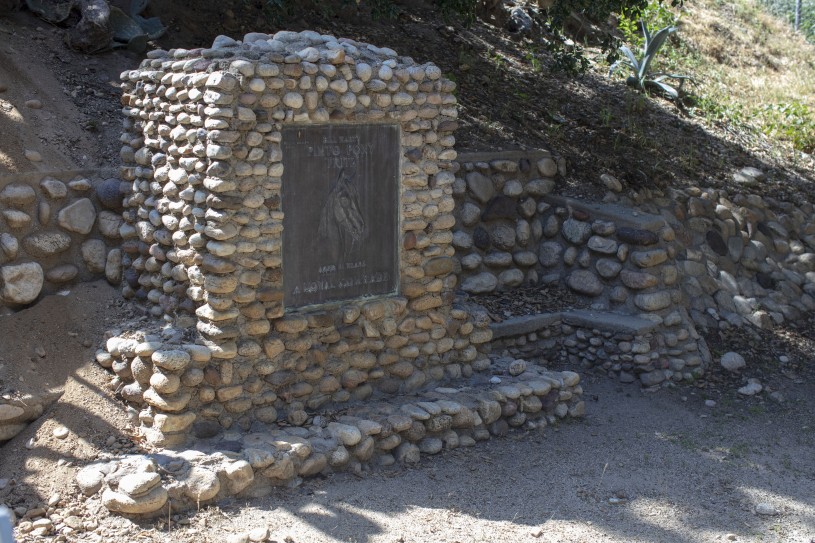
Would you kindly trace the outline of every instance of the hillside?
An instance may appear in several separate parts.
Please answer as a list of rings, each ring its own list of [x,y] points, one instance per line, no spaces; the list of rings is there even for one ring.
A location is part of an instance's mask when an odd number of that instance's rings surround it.
[[[237,2],[227,9],[179,0],[151,8],[170,28],[157,45],[166,48],[204,46],[219,34],[238,36],[250,31],[272,32],[283,27],[293,30],[312,29],[386,46],[417,59],[433,61],[458,83],[461,125],[456,135],[459,150],[510,148],[549,148],[565,156],[570,166],[567,192],[599,198],[603,193],[596,184],[601,173],[611,173],[632,189],[695,185],[725,187],[736,170],[749,165],[769,173],[767,182],[756,189],[779,198],[794,198],[797,192],[813,195],[813,159],[811,154],[815,131],[813,87],[815,83],[815,47],[792,33],[785,23],[766,14],[748,0],[726,3],[713,0],[695,0],[672,12],[663,10],[652,17],[652,26],[676,22],[680,28],[660,54],[661,69],[694,77],[679,105],[658,97],[647,97],[624,85],[623,76],[607,77],[608,67],[599,48],[588,46],[589,71],[580,78],[554,69],[556,61],[540,47],[540,38],[533,35],[521,38],[479,19],[469,28],[454,18],[446,18],[417,2],[388,19],[339,10],[307,13],[309,17],[271,18],[261,2]],[[18,106],[10,116],[2,116],[4,134],[21,133],[3,144],[5,168],[12,172],[46,167],[24,159],[24,147],[38,150],[60,167],[115,164],[118,134],[117,73],[138,64],[139,56],[122,50],[94,56],[79,55],[62,46],[60,29],[46,25],[25,12],[0,22],[0,32],[9,38],[0,67],[0,80],[9,88],[0,98]],[[45,105],[40,111],[21,106],[21,102],[38,97]]]

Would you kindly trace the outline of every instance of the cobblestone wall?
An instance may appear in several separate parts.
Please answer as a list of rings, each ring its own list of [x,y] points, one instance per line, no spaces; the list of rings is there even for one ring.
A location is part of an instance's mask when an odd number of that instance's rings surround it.
[[[113,284],[119,285],[121,277],[121,251],[119,247],[122,199],[119,179],[104,176],[104,172],[56,172],[49,174],[25,174],[0,178],[0,312],[18,309],[36,301],[40,295],[54,292],[72,282],[105,277]]]
[[[786,202],[750,193],[750,185],[742,186],[735,183],[732,191],[694,188],[683,191],[670,191],[666,194],[644,192],[633,204],[646,211],[660,213],[676,232],[677,261],[681,284],[690,314],[699,325],[707,327],[741,326],[747,323],[764,328],[799,318],[815,309],[815,223],[812,218],[815,208],[810,202]],[[763,174],[750,167],[740,178],[763,182]]]

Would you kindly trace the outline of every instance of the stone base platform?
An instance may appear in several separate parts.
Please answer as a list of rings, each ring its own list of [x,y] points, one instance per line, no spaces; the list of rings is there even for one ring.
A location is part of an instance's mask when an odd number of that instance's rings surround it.
[[[260,497],[281,486],[295,487],[306,477],[343,471],[360,472],[377,467],[418,463],[424,455],[434,455],[450,449],[474,446],[477,442],[504,435],[515,429],[540,429],[567,417],[582,417],[585,411],[579,374],[570,371],[552,372],[519,360],[502,358],[496,361],[490,375],[475,376],[462,385],[437,388],[408,396],[389,398],[310,417],[301,426],[267,425],[259,423],[248,432],[213,430],[209,437],[199,439],[186,450],[165,450],[138,455],[112,456],[90,464],[79,471],[77,481],[82,492],[89,496],[99,493],[105,507],[114,513],[144,516],[166,515],[169,507],[175,513],[228,497]]]

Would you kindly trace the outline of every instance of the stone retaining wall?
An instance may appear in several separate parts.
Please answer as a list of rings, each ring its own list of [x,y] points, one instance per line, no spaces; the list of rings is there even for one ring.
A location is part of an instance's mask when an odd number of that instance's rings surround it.
[[[661,214],[676,233],[677,264],[687,307],[695,322],[704,327],[753,325],[764,328],[799,318],[815,309],[815,206],[808,202],[785,202],[749,193],[751,183],[762,182],[763,174],[748,167],[737,179],[749,181],[746,186],[734,181],[734,189],[730,191],[696,188],[664,194],[645,191],[632,204],[647,212]]]
[[[14,310],[34,302],[42,294],[54,293],[66,284],[106,277],[112,284],[119,285],[121,278],[121,258],[119,226],[122,222],[121,213],[122,196],[119,179],[111,178],[108,172],[79,171],[24,174],[0,178],[0,312]]]

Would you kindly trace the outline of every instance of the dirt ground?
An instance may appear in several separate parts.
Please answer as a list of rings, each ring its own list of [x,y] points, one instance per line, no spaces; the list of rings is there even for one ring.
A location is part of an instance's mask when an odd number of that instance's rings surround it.
[[[400,543],[411,542],[647,542],[686,543],[727,541],[805,543],[815,542],[815,380],[808,362],[815,347],[811,333],[767,333],[754,339],[756,350],[745,352],[749,364],[742,374],[731,375],[715,368],[701,383],[647,393],[634,385],[620,385],[601,375],[583,376],[588,415],[584,420],[534,432],[517,432],[505,438],[423,459],[418,467],[374,470],[361,477],[343,474],[308,480],[295,489],[281,489],[268,498],[246,501],[229,499],[196,512],[140,523],[109,515],[96,498],[78,498],[73,481],[77,467],[103,453],[135,451],[122,407],[105,387],[110,377],[91,361],[106,328],[139,316],[105,282],[79,285],[66,296],[53,296],[12,317],[0,317],[0,335],[3,339],[0,381],[4,394],[65,382],[63,397],[23,433],[0,448],[0,502],[29,509],[60,495],[57,511],[71,512],[92,523],[95,529],[70,536],[69,541],[221,542],[240,541],[254,529],[268,528],[271,540],[284,543],[348,541]],[[767,389],[761,395],[744,399],[735,391],[749,377],[759,377]],[[714,334],[714,350],[750,345],[747,338]],[[54,437],[54,429],[63,425],[70,433],[63,441]],[[770,391],[781,393],[782,402],[769,398]],[[777,361],[782,354],[790,358],[784,366]],[[44,359],[35,353],[38,346],[46,351]]]

